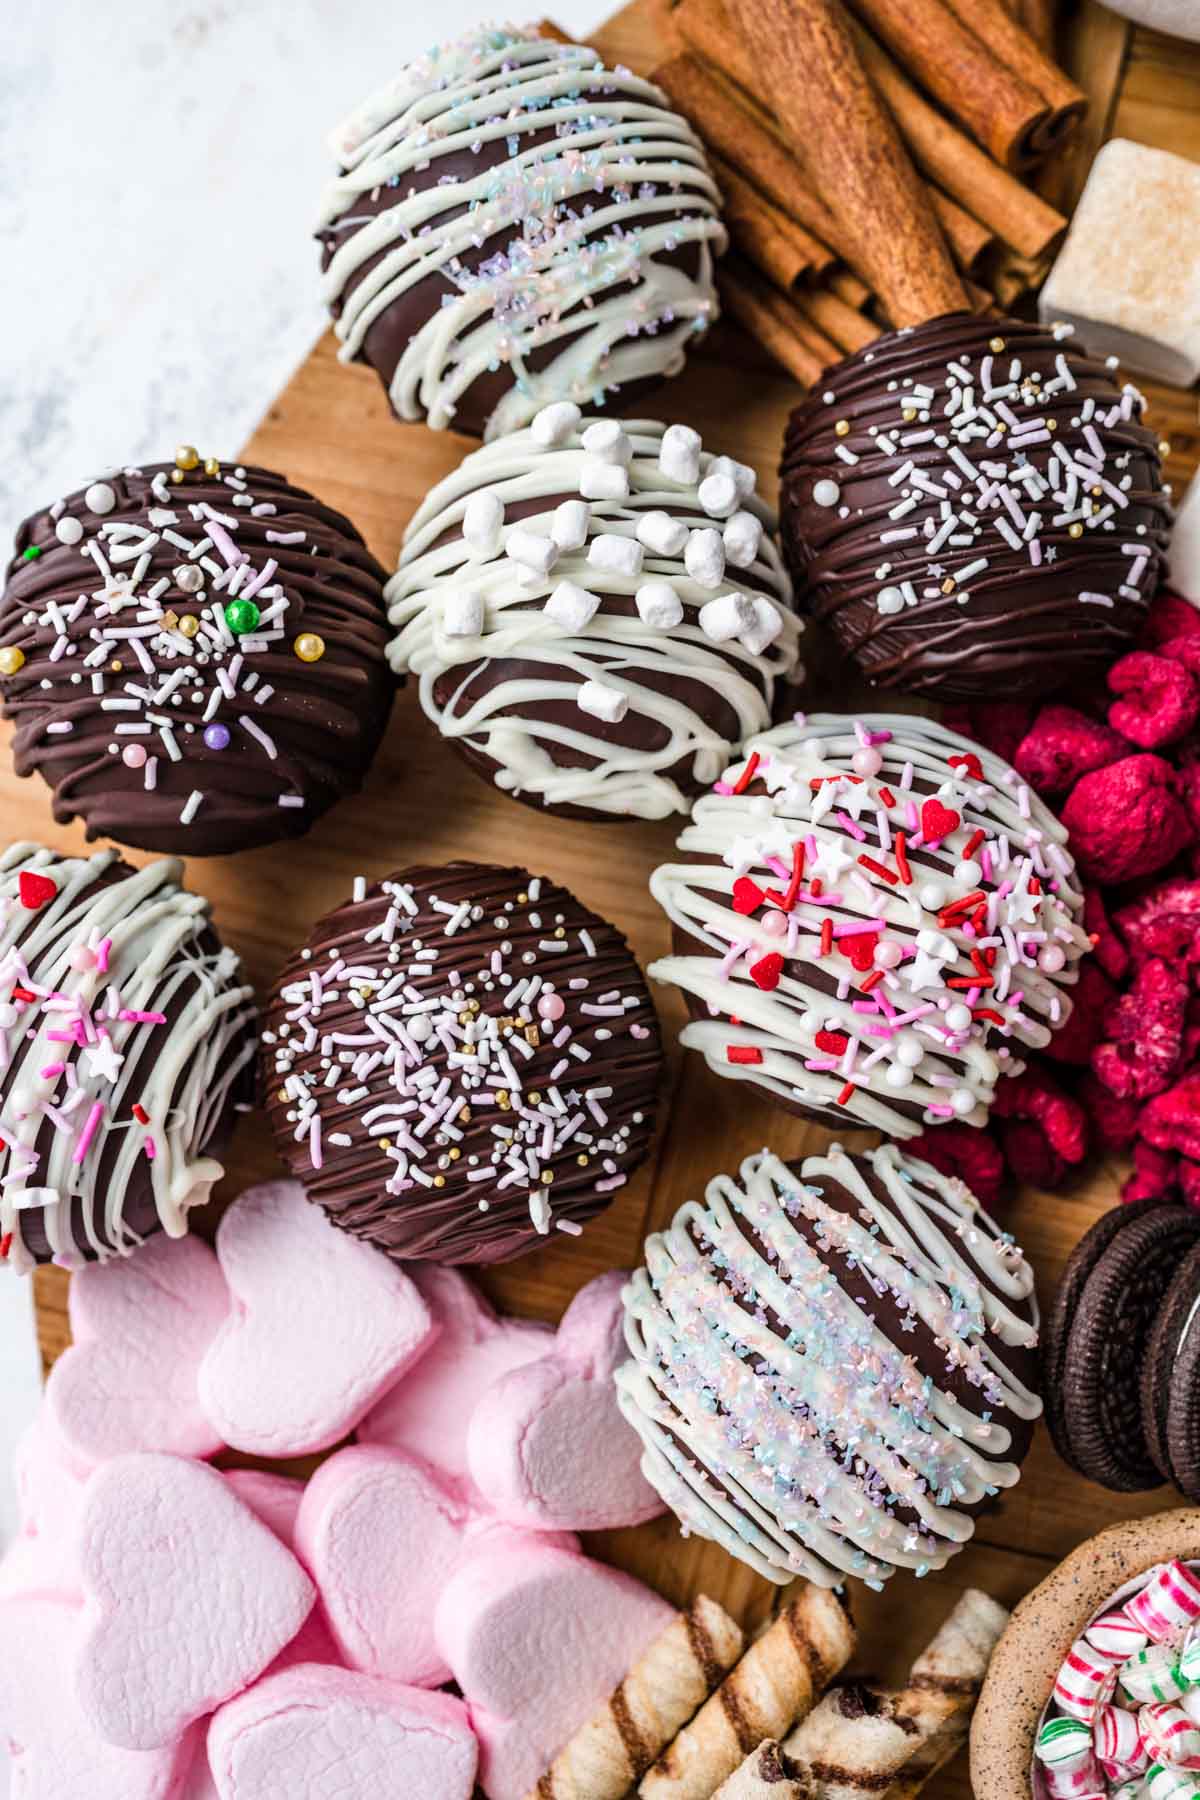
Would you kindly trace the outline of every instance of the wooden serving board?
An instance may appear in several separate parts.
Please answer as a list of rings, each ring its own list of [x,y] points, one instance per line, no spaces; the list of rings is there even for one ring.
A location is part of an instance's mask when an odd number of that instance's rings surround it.
[[[398,699],[390,731],[362,795],[340,806],[300,843],[189,865],[188,882],[212,899],[217,922],[262,993],[318,915],[345,898],[359,872],[375,879],[416,860],[518,861],[552,875],[625,930],[642,965],[667,949],[667,925],[648,895],[647,877],[672,846],[675,824],[590,825],[543,818],[487,788],[428,727],[411,688]],[[694,1056],[684,1064],[673,1042],[684,1011],[676,994],[657,994],[671,1052],[661,1126],[650,1162],[578,1241],[554,1236],[543,1250],[482,1276],[492,1299],[514,1313],[556,1320],[576,1288],[601,1271],[638,1263],[645,1233],[660,1227],[714,1175],[768,1142],[787,1158],[827,1143],[829,1133],[774,1111],[744,1086],[716,1079]],[[281,470],[354,518],[385,567],[394,565],[406,521],[426,491],[473,446],[460,436],[395,423],[373,372],[339,365],[328,335],[275,402],[244,451],[245,458]],[[1134,1499],[1112,1495],[1070,1474],[1040,1428],[1022,1483],[980,1522],[974,1541],[944,1572],[917,1583],[899,1576],[881,1596],[855,1585],[860,1669],[897,1680],[964,1586],[977,1584],[1010,1606],[1083,1538],[1119,1518],[1162,1510],[1178,1500],[1169,1489]],[[1089,0],[1065,24],[1067,61],[1094,97],[1092,122],[1069,175],[1077,193],[1096,148],[1109,135],[1124,135],[1200,159],[1200,50],[1133,29]],[[772,494],[783,424],[798,391],[736,328],[721,324],[657,403],[666,416],[694,425],[712,446],[753,464]],[[713,1545],[682,1537],[671,1519],[633,1530],[596,1535],[590,1549],[651,1583],[678,1604],[706,1590],[752,1627],[769,1615],[778,1592]],[[1098,1215],[1117,1200],[1123,1169],[1098,1169],[1067,1195],[1018,1194],[1004,1220],[1031,1255],[1045,1299],[1074,1243]],[[67,849],[82,847],[82,831],[56,827],[43,785],[17,781],[6,757],[0,777],[0,839],[37,838]],[[1152,424],[1172,441],[1171,478],[1180,490],[1200,459],[1196,395],[1153,389]],[[635,0],[595,39],[611,56],[648,72],[661,54],[655,0]],[[264,1119],[250,1116],[240,1128],[222,1192],[226,1201],[248,1183],[279,1172]],[[35,1276],[42,1352],[48,1365],[68,1341],[65,1275],[49,1268]],[[970,1792],[964,1757],[926,1789],[932,1800],[963,1800]],[[836,677],[811,700],[832,711],[862,704],[851,684]]]

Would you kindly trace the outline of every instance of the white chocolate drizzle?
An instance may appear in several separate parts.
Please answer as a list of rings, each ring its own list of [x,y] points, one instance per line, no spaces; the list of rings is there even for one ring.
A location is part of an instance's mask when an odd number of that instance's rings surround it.
[[[616,1375],[622,1412],[644,1440],[643,1472],[687,1528],[716,1541],[768,1579],[782,1584],[799,1575],[831,1587],[850,1574],[876,1586],[898,1569],[939,1570],[973,1532],[968,1509],[1018,1480],[1010,1429],[995,1414],[1032,1422],[1042,1403],[1012,1370],[1010,1350],[1037,1345],[1033,1274],[1022,1255],[987,1219],[965,1185],[887,1146],[858,1159],[836,1146],[805,1160],[798,1175],[767,1149],[744,1160],[738,1181],[721,1175],[645,1244],[646,1263],[626,1287],[626,1339],[633,1357]],[[846,1287],[850,1275],[896,1317],[888,1330]],[[954,1391],[928,1366],[932,1350],[954,1374]],[[832,1186],[846,1191],[855,1205],[844,1212],[823,1197]]]
[[[442,428],[452,424],[458,400],[477,378],[504,363],[515,381],[490,415],[489,437],[521,426],[546,402],[564,397],[588,403],[623,383],[679,372],[687,346],[717,313],[711,260],[726,247],[717,191],[699,139],[657,88],[624,68],[606,69],[595,51],[508,28],[480,30],[411,64],[339,128],[329,140],[343,171],[327,188],[320,222],[340,235],[324,278],[326,301],[341,308],[336,326],[343,361],[358,357],[371,326],[402,294],[433,275],[442,277],[449,291],[400,356],[389,390],[397,414]],[[474,152],[479,168],[413,181],[440,161]],[[354,214],[355,202],[388,186],[396,203],[371,216]],[[695,277],[668,258],[694,244],[699,266]],[[497,163],[478,152],[502,141],[508,154]],[[485,244],[488,254],[472,269],[464,260]]]
[[[202,941],[210,929],[208,901],[181,888],[182,865],[177,859],[159,859],[138,870],[124,868],[113,850],[73,859],[24,842],[0,856],[0,1232],[9,1266],[25,1272],[34,1262],[23,1239],[22,1214],[36,1207],[54,1260],[66,1265],[133,1252],[142,1240],[123,1216],[130,1186],[150,1184],[160,1226],[170,1236],[185,1235],[189,1208],[204,1203],[224,1169],[204,1150],[255,1052],[255,1006],[234,951]],[[54,894],[34,905],[21,898],[21,873],[53,884]],[[70,1212],[73,1198],[82,1198],[83,1241],[76,1241]]]
[[[1062,826],[1001,759],[934,722],[916,717],[815,715],[753,738],[716,792],[699,799],[677,843],[681,859],[657,868],[650,891],[688,939],[649,967],[652,978],[681,987],[708,1016],[692,1019],[680,1037],[722,1075],[753,1081],[788,1103],[904,1138],[951,1118],[983,1124],[999,1077],[1021,1071],[1020,1047],[1043,1048],[1072,1009],[1066,993],[1090,944],[1081,924],[1083,899]]]
[[[592,434],[612,421],[588,422],[574,406],[545,408],[528,429],[494,441],[472,454],[428,495],[409,526],[398,571],[386,589],[394,638],[388,654],[394,669],[418,676],[421,705],[440,733],[491,759],[497,785],[550,806],[569,804],[608,814],[660,819],[689,808],[680,766],[700,785],[716,780],[736,743],[769,725],[776,681],[796,674],[800,622],[792,609],[792,590],[773,537],[774,515],[755,493],[753,471],[694,447],[687,480],[678,475],[681,428],[630,420],[600,440]],[[699,489],[714,473],[738,484],[737,511],[723,519],[707,511]],[[476,668],[507,660],[524,666],[494,683],[471,683]],[[737,723],[733,742],[713,725],[715,695]],[[459,667],[465,676],[446,698],[444,676]],[[638,748],[647,721],[654,747]],[[587,766],[571,767],[563,755],[584,757]],[[607,497],[580,498],[607,484]]]

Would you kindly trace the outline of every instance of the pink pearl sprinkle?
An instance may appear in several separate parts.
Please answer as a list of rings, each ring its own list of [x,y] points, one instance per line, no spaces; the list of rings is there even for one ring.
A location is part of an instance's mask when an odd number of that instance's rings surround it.
[[[1046,973],[1056,973],[1062,970],[1065,965],[1066,955],[1062,947],[1055,944],[1048,944],[1040,952],[1038,958],[1038,967]]]
[[[541,996],[537,1003],[537,1010],[540,1017],[547,1022],[555,1022],[562,1018],[566,1010],[564,1001],[555,993],[546,993]]]
[[[760,922],[761,928],[767,935],[775,937],[783,936],[787,929],[787,919],[781,911],[774,909],[764,915]]]
[[[856,751],[852,758],[852,767],[855,773],[864,777],[871,777],[879,773],[883,764],[883,759],[879,751],[870,746]]]
[[[903,948],[897,941],[885,939],[878,943],[874,952],[874,961],[877,966],[886,969],[896,968],[904,956]]]
[[[142,768],[148,760],[147,750],[140,744],[129,744],[122,750],[122,760],[125,765],[132,769]]]

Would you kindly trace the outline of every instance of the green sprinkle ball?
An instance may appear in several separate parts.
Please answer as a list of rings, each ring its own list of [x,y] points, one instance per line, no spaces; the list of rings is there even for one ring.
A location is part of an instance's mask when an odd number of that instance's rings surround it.
[[[234,636],[241,636],[253,632],[259,624],[261,615],[259,607],[252,600],[238,599],[227,603],[224,609],[225,622]]]

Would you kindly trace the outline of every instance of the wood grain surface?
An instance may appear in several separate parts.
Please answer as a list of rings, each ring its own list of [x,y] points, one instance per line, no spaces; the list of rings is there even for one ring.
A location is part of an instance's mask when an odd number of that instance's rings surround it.
[[[301,843],[189,865],[189,882],[212,899],[218,925],[263,991],[317,916],[346,897],[357,873],[377,878],[414,860],[519,860],[562,881],[626,931],[642,964],[666,949],[667,927],[647,893],[647,876],[672,846],[671,824],[590,825],[546,819],[488,790],[428,728],[411,688],[400,695],[385,745],[361,795],[337,808]],[[512,1312],[555,1320],[578,1287],[600,1271],[637,1263],[643,1238],[716,1174],[767,1142],[787,1157],[828,1142],[828,1133],[773,1111],[739,1084],[721,1081],[674,1049],[653,1158],[579,1241],[554,1237],[544,1250],[483,1276],[491,1297]],[[470,444],[459,436],[395,423],[372,372],[340,366],[327,336],[275,402],[243,455],[282,471],[352,516],[385,566],[394,564],[406,521],[430,485],[453,468]],[[1171,1489],[1132,1499],[1106,1493],[1066,1471],[1040,1428],[1022,1483],[980,1521],[974,1541],[945,1572],[918,1583],[900,1576],[879,1596],[855,1584],[860,1669],[898,1679],[965,1585],[978,1585],[1010,1606],[1085,1536],[1110,1522],[1177,1504]],[[1093,96],[1094,125],[1057,189],[1077,195],[1094,151],[1107,135],[1124,135],[1200,159],[1200,49],[1133,29],[1090,0],[1064,20],[1064,60]],[[663,415],[696,426],[709,445],[753,464],[772,495],[783,422],[798,392],[735,327],[721,324],[657,404]],[[752,1627],[771,1612],[778,1592],[722,1552],[662,1521],[635,1530],[596,1535],[589,1548],[650,1582],[677,1604],[705,1589]],[[1005,1218],[1037,1269],[1044,1299],[1077,1237],[1117,1198],[1123,1170],[1112,1165],[1064,1195],[1019,1194]],[[43,785],[18,782],[4,758],[0,787],[1,835],[79,847],[83,833],[54,826]],[[1200,458],[1196,396],[1152,387],[1152,424],[1171,441],[1170,476],[1181,488]],[[648,70],[660,52],[656,0],[635,0],[596,39],[611,56]],[[237,1137],[221,1197],[279,1171],[263,1119],[251,1115]],[[68,1341],[65,1275],[44,1269],[36,1277],[41,1346],[48,1365]],[[833,671],[808,698],[823,709],[854,707],[862,697],[825,657]],[[964,1800],[970,1791],[963,1757],[926,1789],[932,1800]],[[674,993],[657,995],[669,1044],[684,1013]],[[201,453],[226,456],[229,445],[200,445]]]

